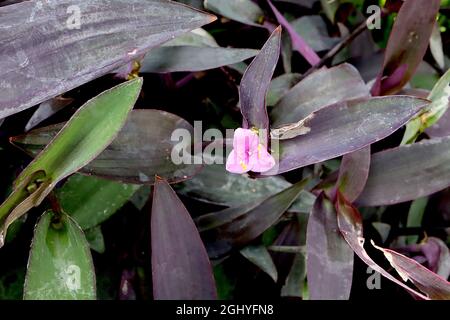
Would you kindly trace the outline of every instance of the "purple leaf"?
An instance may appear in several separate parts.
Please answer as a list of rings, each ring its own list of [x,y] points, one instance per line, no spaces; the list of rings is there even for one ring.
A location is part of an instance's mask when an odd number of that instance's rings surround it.
[[[276,0],[274,1],[281,2],[286,2],[291,3],[308,8],[312,8],[316,0]]]
[[[290,23],[294,30],[299,34],[314,51],[318,52],[332,49],[339,41],[339,38],[334,37],[330,37],[328,31],[327,26],[323,18],[319,15],[306,15],[301,17],[290,22]]]
[[[284,283],[281,293],[281,296],[286,297],[302,297],[305,279],[306,279],[306,260],[305,253],[298,253],[294,255],[291,253],[273,252],[272,256],[277,268],[279,276],[278,279],[279,283]],[[284,227],[273,244],[275,246],[305,246],[306,240],[306,226],[309,213],[296,216],[299,218],[292,221]]]
[[[73,99],[69,98],[57,97],[52,99],[51,99],[40,104],[40,105],[28,122],[25,128],[25,131],[29,131],[43,121],[44,121],[73,102]]]
[[[123,129],[119,132],[118,136],[105,151],[81,170],[82,173],[98,176],[127,183],[144,184],[153,184],[155,174],[160,176],[172,183],[183,181],[194,175],[201,169],[201,165],[191,164],[175,164],[171,159],[171,154],[175,146],[181,143],[189,147],[192,141],[172,141],[171,136],[175,130],[187,130],[193,138],[194,130],[189,123],[175,115],[163,111],[147,109],[148,110],[133,110],[130,115]],[[32,156],[36,156],[59,131],[64,124],[58,124],[34,130],[24,135],[12,138],[10,142],[23,149]]]
[[[274,79],[271,82],[266,99],[267,106],[272,106],[276,105],[285,94],[295,85],[300,81],[301,75],[296,73],[286,73]]]
[[[269,5],[274,13],[278,22],[284,27],[289,34],[291,38],[293,49],[297,51],[313,66],[320,62],[320,58],[314,51],[306,42],[296,31],[284,17],[276,8],[271,2],[270,0],[267,0]]]
[[[277,270],[272,258],[266,247],[261,245],[259,246],[254,246],[250,245],[242,249],[240,252],[244,257],[272,278],[275,283],[277,282],[278,276]]]
[[[309,180],[303,180],[280,192],[265,199],[256,201],[234,208],[230,208],[200,216],[195,220],[205,242],[210,258],[218,258],[225,255],[234,248],[244,246],[253,240],[278,221],[284,212],[288,209],[304,188]]]
[[[296,122],[305,118],[310,114],[332,104],[345,100],[367,97],[371,94],[357,70],[351,64],[342,64],[328,69],[324,68],[318,70],[305,78],[286,93],[273,109],[270,115],[272,120],[272,126],[276,127],[284,124]]]
[[[425,257],[427,266],[432,272],[436,273],[445,279],[449,278],[450,272],[450,252],[448,247],[446,243],[438,238],[432,237],[428,237],[418,244],[415,243],[401,247],[395,248],[397,252],[411,256],[417,261],[417,258]]]
[[[353,251],[349,246],[340,233],[337,222],[337,215],[332,202],[322,192],[316,200],[308,221],[306,244],[307,246],[307,275],[309,292],[311,300],[348,300],[350,296],[353,272],[353,264],[354,256]]]
[[[356,203],[361,206],[372,206],[389,205],[403,202],[413,200],[417,198],[429,195],[450,186],[450,137],[445,137],[424,141],[410,145],[406,145],[377,153],[372,155],[371,166],[367,183],[363,192],[357,200]]]
[[[447,108],[447,110],[442,116],[437,123],[430,127],[426,129],[425,133],[432,138],[438,138],[443,137],[450,136],[450,112]],[[450,107],[450,103],[449,101],[449,105]]]
[[[375,247],[383,252],[385,256],[392,266],[397,271],[404,281],[410,280],[414,285],[427,294],[430,299],[437,300],[450,300],[450,282],[429,270],[416,261],[394,251],[389,249],[385,249],[374,245]]]
[[[60,0],[57,5],[53,2],[27,1],[0,8],[0,67],[2,74],[0,105],[0,119],[50,99],[114,70],[144,54],[152,48],[177,36],[215,20],[215,17],[176,3],[163,1],[117,0]],[[68,9],[79,8],[80,24],[75,24],[74,13]]]
[[[239,90],[240,96],[241,111],[243,116],[243,128],[250,128],[254,127],[261,130],[265,129],[268,135],[269,121],[266,106],[266,97],[271,81],[274,72],[280,55],[281,35],[281,27],[277,27],[266,43],[247,69],[243,76]],[[267,136],[264,143],[267,144]]]
[[[445,67],[445,56],[443,48],[443,44],[441,34],[440,26],[438,22],[439,21],[436,21],[434,26],[430,40],[430,50],[435,60],[439,67],[439,68],[444,69]]]
[[[152,268],[153,288],[153,295],[156,300],[208,300],[217,298],[216,289],[212,269],[207,253],[193,221],[183,204],[168,183],[161,179],[157,178],[155,183],[152,208],[151,227]]]
[[[349,245],[358,256],[364,262],[372,269],[378,272],[385,277],[407,290],[414,295],[425,300],[429,299],[424,295],[411,288],[391,275],[374,261],[370,257],[364,248],[364,244],[365,240],[363,236],[362,221],[361,215],[357,209],[350,204],[338,191],[337,198],[336,208],[338,216],[338,223],[339,229],[345,239]]]
[[[372,89],[373,96],[396,94],[411,78],[425,55],[439,9],[440,5],[440,0],[416,0],[414,1],[405,1],[402,6],[395,21],[388,43],[382,70],[379,75]]]
[[[21,2],[28,1],[26,0],[2,0],[0,3],[0,7],[9,5]]]
[[[371,153],[370,144],[369,146],[354,152],[344,155],[340,167],[338,180],[336,185],[343,196],[350,202],[354,202],[362,192],[367,181],[369,173]]]
[[[361,149],[390,135],[402,126],[428,104],[427,100],[404,96],[390,96],[388,97],[378,97],[340,102],[322,109],[312,114],[312,118],[306,125],[311,129],[309,133],[289,140],[281,140],[279,145],[280,149],[278,170],[267,171],[264,175],[272,175],[282,173],[337,157]]]
[[[262,198],[266,198],[283,190],[292,185],[280,176],[270,177],[263,179],[253,179],[246,175],[234,175],[227,172],[224,165],[216,164],[210,165],[205,165],[199,173],[194,177],[177,186],[177,193],[204,202],[229,207],[236,207]]]
[[[221,15],[229,19],[245,24],[257,27],[263,27],[262,22],[264,19],[264,13],[262,9],[255,2],[251,0],[204,0],[204,7],[208,10],[212,11],[217,14]]]
[[[258,54],[258,50],[246,49],[211,47],[185,46],[163,46],[158,48],[153,49],[150,53],[146,55],[142,62],[141,72],[161,73],[178,72],[193,72],[207,70],[234,64],[256,56]]]

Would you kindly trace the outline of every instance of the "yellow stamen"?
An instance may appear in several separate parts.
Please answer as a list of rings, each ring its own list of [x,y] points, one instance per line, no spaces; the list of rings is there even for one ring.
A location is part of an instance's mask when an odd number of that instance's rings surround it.
[[[139,61],[134,61],[133,64],[133,68],[131,72],[127,77],[127,80],[131,80],[139,77],[139,73],[141,65]]]
[[[241,159],[240,163],[240,167],[241,165],[242,169],[246,171],[248,167]]]

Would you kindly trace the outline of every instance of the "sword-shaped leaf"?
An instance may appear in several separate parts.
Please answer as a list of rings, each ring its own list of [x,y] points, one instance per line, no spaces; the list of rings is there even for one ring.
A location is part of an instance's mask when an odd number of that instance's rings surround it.
[[[336,185],[341,193],[348,201],[352,202],[356,200],[363,191],[368,178],[370,166],[371,150],[370,146],[369,146],[343,156],[339,172],[338,180]]]
[[[230,208],[200,216],[196,219],[196,223],[206,244],[206,247],[211,258],[218,258],[224,256],[231,250],[245,245],[260,235],[279,220],[282,215],[291,205],[305,187],[308,181],[307,178],[282,191],[265,199],[249,203],[238,207]]]
[[[310,298],[314,300],[348,300],[350,296],[353,272],[353,260],[354,256],[353,251],[339,232],[337,221],[337,214],[332,202],[323,193],[317,198],[309,218],[306,237],[307,253],[307,275]]]
[[[410,145],[407,145],[384,151],[372,155],[371,166],[367,183],[363,192],[357,200],[356,203],[361,206],[370,206],[389,205],[412,200],[429,195],[450,186],[450,137],[445,137],[428,140]]]
[[[212,11],[229,19],[237,21],[245,24],[254,26],[261,27],[264,20],[264,13],[260,7],[254,2],[250,0],[204,0],[204,7],[208,10]]]
[[[71,118],[50,142],[22,172],[15,181],[13,191],[0,207],[0,221],[2,225],[0,233],[0,247],[6,233],[8,226],[31,208],[40,204],[47,195],[51,192],[58,182],[85,166],[96,157],[113,141],[124,124],[139,95],[142,85],[142,79],[139,78],[126,82],[106,91],[84,104]]]
[[[30,254],[24,288],[24,300],[95,300],[96,294],[95,273],[88,243],[80,227],[68,215],[57,215],[48,210],[40,219],[36,227]]]
[[[417,0],[413,1],[405,1],[402,6],[399,12],[390,35],[386,50],[383,67],[372,89],[372,94],[375,96],[393,94],[399,91],[411,78],[425,55],[440,6],[440,0]]]
[[[65,213],[69,214],[80,226],[84,230],[92,228],[100,224],[106,220],[124,205],[141,186],[139,185],[125,184],[113,181],[77,174],[69,178],[62,188],[58,189],[57,196],[61,206]]]
[[[447,280],[423,266],[416,261],[392,250],[379,247],[372,243],[376,248],[383,252],[384,255],[390,263],[396,270],[405,282],[409,280],[423,292],[427,293],[429,298],[435,300],[450,300],[450,284]]]
[[[184,163],[182,157],[190,155],[188,150],[182,155],[177,153],[191,147],[193,132],[193,128],[188,122],[177,116],[163,111],[146,109],[132,111],[125,125],[111,145],[89,164],[82,168],[81,172],[127,183],[142,184],[154,184],[154,175],[159,175],[172,183],[182,181],[192,176],[200,170],[200,165]],[[62,126],[60,124],[34,130],[25,135],[12,138],[13,143],[23,149],[33,157],[46,145]],[[176,158],[181,160],[177,165],[171,160],[172,152],[176,153]],[[177,133],[181,134],[172,139],[172,134]]]
[[[313,114],[307,125],[310,129],[309,133],[286,140],[280,140],[279,151],[279,168],[264,173],[264,175],[273,175],[293,170],[302,167],[334,158],[361,149],[390,135],[402,126],[428,104],[427,100],[404,96],[388,96],[354,100],[341,102],[321,109]]]
[[[362,217],[358,210],[350,203],[338,192],[337,197],[336,208],[338,216],[338,223],[339,229],[345,239],[349,245],[362,261],[368,265],[372,269],[378,272],[382,275],[405,289],[414,295],[427,301],[429,298],[423,294],[408,286],[404,283],[393,276],[381,267],[369,256],[364,247],[365,240],[363,233]]]
[[[281,37],[281,27],[277,27],[263,47],[244,73],[239,90],[240,96],[241,111],[243,116],[243,128],[254,128],[267,131],[266,134],[268,134],[269,126],[269,120],[266,105],[266,96],[280,55]],[[264,142],[266,144],[267,137],[265,137]]]
[[[436,124],[445,114],[448,109],[450,102],[449,100],[450,96],[450,68],[437,82],[427,97],[427,99],[431,101],[431,103],[420,115],[413,119],[407,124],[405,133],[403,138],[401,144],[413,143],[421,133],[422,133],[428,128]]]
[[[215,17],[173,2],[152,0],[147,1],[133,0],[77,0],[41,1],[34,0],[18,3],[0,8],[0,68],[2,72],[2,80],[0,84],[0,119],[50,99],[112,71],[141,56],[151,49],[177,36],[215,20]]]
[[[271,112],[272,126],[276,127],[302,120],[312,113],[332,104],[345,100],[368,97],[370,93],[359,73],[351,64],[343,64],[329,69],[323,68],[311,74],[298,83],[284,95]]]
[[[284,17],[276,8],[271,2],[270,0],[266,0],[274,13],[277,20],[279,24],[283,26],[283,27],[288,33],[291,39],[293,49],[297,51],[307,60],[310,65],[314,66],[320,62],[320,58],[304,39],[299,35],[295,29]]]
[[[176,299],[189,300],[197,300],[216,299],[216,289],[210,261],[197,229],[191,217],[181,201],[167,182],[160,179],[156,179],[153,198],[151,222],[152,275],[153,279],[153,297],[158,300]]]
[[[258,54],[258,50],[232,48],[210,47],[186,46],[161,46],[163,47],[153,49],[142,61],[141,72],[159,73],[182,72],[193,72],[217,68],[238,63],[253,57]]]

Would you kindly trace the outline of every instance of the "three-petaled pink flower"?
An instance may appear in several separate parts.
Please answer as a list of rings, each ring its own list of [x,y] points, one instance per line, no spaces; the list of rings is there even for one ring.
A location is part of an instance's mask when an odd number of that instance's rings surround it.
[[[260,143],[258,134],[253,130],[239,128],[235,130],[233,142],[233,149],[227,159],[226,166],[226,170],[232,173],[236,173],[241,174],[250,171],[262,173],[271,170],[275,165],[275,161],[272,155],[269,154],[266,147]]]

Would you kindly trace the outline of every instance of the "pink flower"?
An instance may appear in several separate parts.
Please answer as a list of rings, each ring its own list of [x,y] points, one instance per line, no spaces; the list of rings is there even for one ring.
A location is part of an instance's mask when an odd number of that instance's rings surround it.
[[[233,144],[233,149],[227,159],[226,166],[226,170],[232,173],[236,173],[241,174],[249,171],[258,172],[265,172],[271,169],[275,166],[275,161],[264,146],[260,144],[258,134],[249,129],[239,128],[235,130]]]

